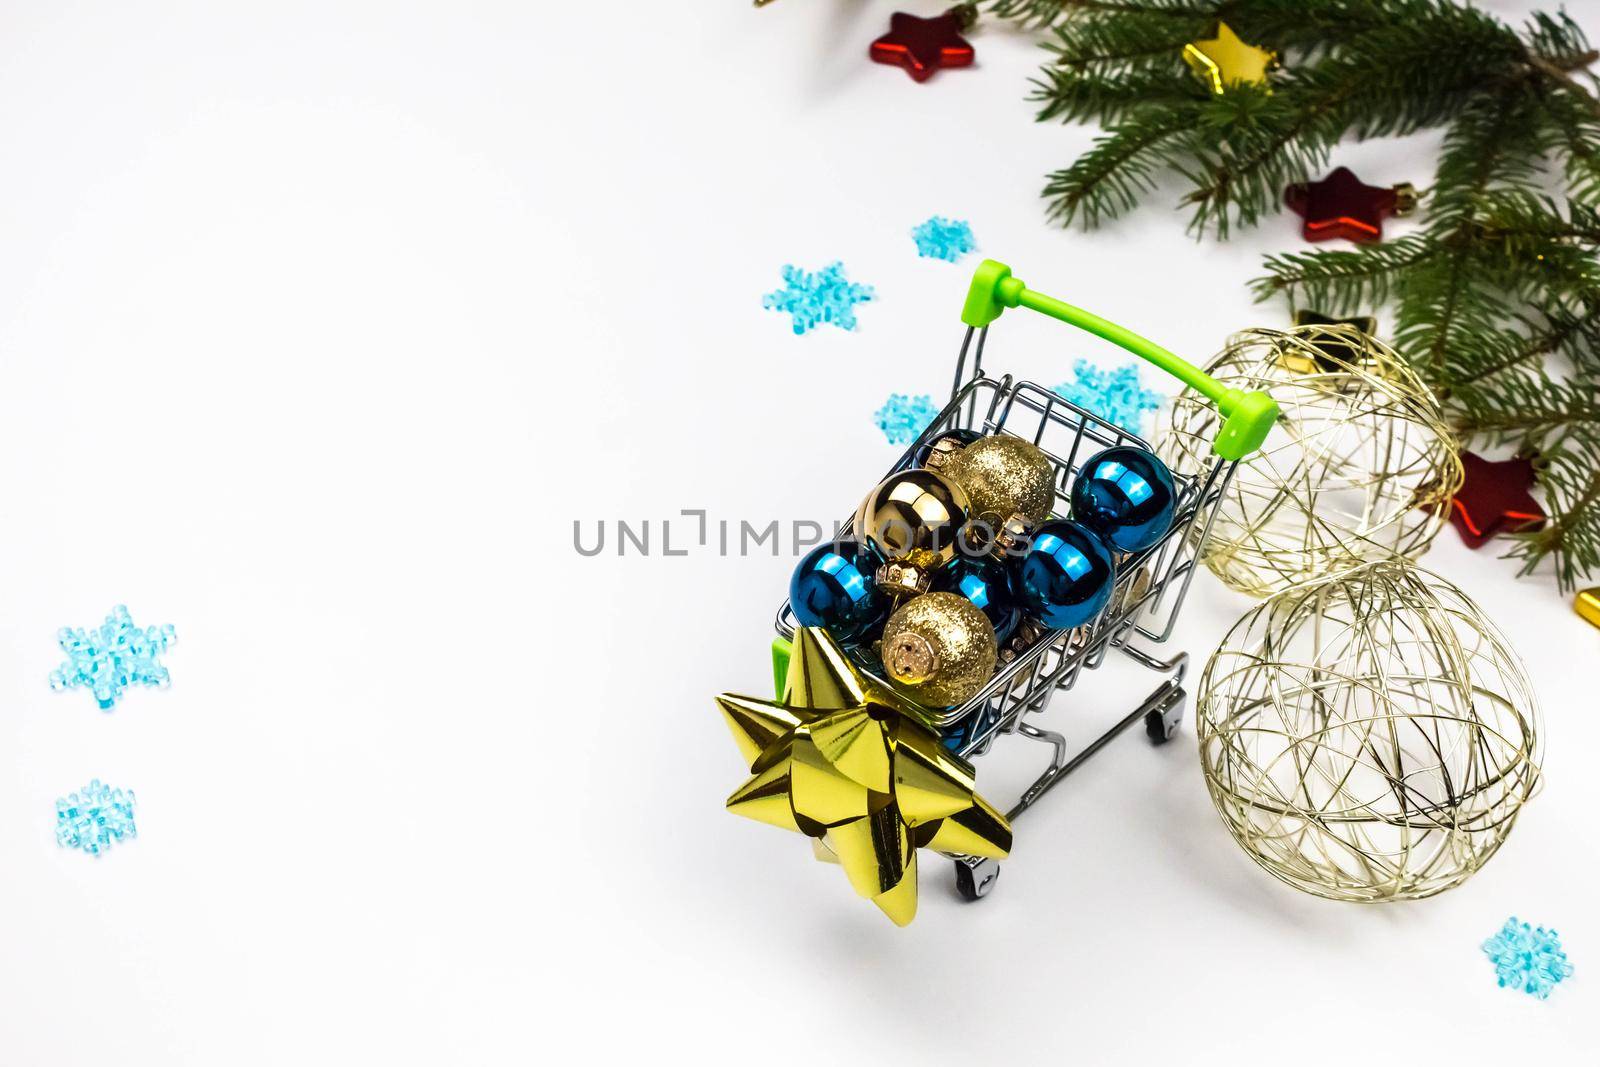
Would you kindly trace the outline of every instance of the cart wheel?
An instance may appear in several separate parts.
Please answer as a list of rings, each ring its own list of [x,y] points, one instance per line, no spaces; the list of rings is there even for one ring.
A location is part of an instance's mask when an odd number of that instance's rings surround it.
[[[956,884],[958,892],[964,900],[975,901],[985,896],[992,890],[1000,872],[999,864],[993,860],[985,859],[967,858],[955,860]]]
[[[1146,714],[1145,719],[1146,732],[1152,744],[1159,745],[1167,743],[1177,732],[1181,723],[1186,697],[1185,691],[1180,687],[1173,687],[1171,691],[1164,695],[1160,703]]]

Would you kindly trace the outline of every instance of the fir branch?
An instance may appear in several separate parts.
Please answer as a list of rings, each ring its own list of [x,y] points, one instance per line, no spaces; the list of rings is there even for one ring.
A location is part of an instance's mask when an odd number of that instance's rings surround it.
[[[1600,300],[1576,310],[1563,307],[1548,309],[1542,312],[1542,328],[1536,328],[1533,337],[1541,346],[1544,353],[1563,356],[1570,361],[1574,369],[1586,368],[1600,350]],[[1600,294],[1588,294],[1591,299]]]
[[[1395,345],[1428,383],[1443,392],[1451,387],[1452,356],[1462,336],[1479,335],[1495,329],[1513,315],[1509,298],[1495,283],[1490,271],[1481,269],[1478,250],[1466,242],[1455,248],[1446,243],[1444,254],[1409,272],[1400,285],[1400,300],[1396,317]]]
[[[1281,52],[1290,52],[1296,63],[1316,59],[1334,52],[1366,34],[1389,27],[1403,27],[1419,18],[1436,13],[1438,0],[1406,0],[1400,3],[1383,0],[1256,0],[1235,5],[1225,16],[1236,31],[1249,40],[1266,42]]]
[[[1441,400],[1449,400],[1453,391],[1482,389],[1489,378],[1541,364],[1558,341],[1550,331],[1527,333],[1508,328],[1491,330],[1467,339],[1467,343],[1449,353],[1451,362],[1444,373],[1452,385],[1437,391]]]
[[[986,7],[996,16],[1018,22],[1025,27],[1045,27],[1075,17],[1110,16],[1142,17],[1161,16],[1194,20],[1215,18],[1218,8],[1226,5],[1188,0],[1130,0],[1123,2],[1117,0],[992,0]]]
[[[1341,51],[1293,76],[1291,85],[1306,84],[1328,93],[1335,87],[1346,87],[1346,129],[1358,139],[1405,134],[1444,123],[1470,100],[1482,94],[1485,84],[1520,69],[1525,50],[1515,34],[1491,17],[1475,10],[1425,2],[1413,18],[1357,35]]]
[[[1050,199],[1049,218],[1068,226],[1077,218],[1087,229],[1127,211],[1137,204],[1139,193],[1152,191],[1156,183],[1152,173],[1157,165],[1178,154],[1195,133],[1191,108],[1169,107],[1114,127],[1071,166],[1050,175],[1044,194]]]
[[[1218,237],[1226,237],[1231,222],[1254,226],[1262,215],[1277,209],[1282,188],[1321,167],[1344,131],[1336,119],[1337,109],[1348,93],[1337,90],[1307,107],[1293,99],[1244,85],[1216,98],[1201,113],[1203,131],[1217,146],[1215,150],[1200,152],[1196,165],[1178,167],[1195,187],[1180,203],[1194,207],[1190,231],[1214,228]]]
[[[1135,105],[1145,109],[1157,103],[1172,107],[1198,108],[1191,79],[1164,72],[1131,72],[1099,77],[1085,77],[1078,70],[1047,67],[1035,81],[1036,89],[1032,99],[1043,101],[1045,105],[1036,116],[1041,121],[1059,119],[1066,122],[1098,121],[1104,123],[1112,121]]]
[[[1542,95],[1541,100],[1547,132],[1544,151],[1562,162],[1569,198],[1590,205],[1600,202],[1600,122],[1589,109],[1580,105],[1570,93],[1551,93]]]
[[[1268,257],[1268,274],[1250,283],[1258,302],[1283,294],[1296,304],[1309,304],[1329,314],[1348,314],[1388,302],[1403,272],[1445,254],[1445,249],[1416,234],[1380,244],[1360,246],[1352,250],[1333,249],[1307,253],[1289,253]]]
[[[1600,118],[1600,102],[1570,73],[1586,68],[1600,58],[1600,53],[1590,49],[1580,28],[1562,11],[1553,17],[1543,13],[1534,14],[1528,26],[1525,56],[1527,62],[1568,94],[1572,101],[1595,118]]]
[[[1481,236],[1487,240],[1504,241],[1526,254],[1543,254],[1551,244],[1600,245],[1600,210],[1580,202],[1569,202],[1564,205],[1552,197],[1523,190],[1504,190],[1484,198],[1479,211]]]
[[[1519,329],[1499,329],[1468,339],[1468,343],[1452,354],[1452,361],[1460,366],[1448,375],[1454,391],[1472,391],[1484,389],[1486,380],[1511,371],[1542,367],[1550,356],[1565,355],[1575,363],[1581,358],[1574,350],[1581,345],[1585,355],[1596,350],[1600,337],[1600,304],[1580,312],[1558,309],[1544,313],[1538,320],[1526,315],[1518,317]]]
[[[1182,73],[1174,69],[1173,58],[1180,55],[1185,45],[1206,30],[1207,19],[1175,19],[1169,16],[1128,16],[1112,20],[1086,19],[1054,27],[1055,40],[1044,45],[1055,56],[1054,65],[1083,72],[1086,67],[1109,73],[1119,67],[1132,69],[1154,67],[1172,74]],[[1194,81],[1188,80],[1189,96],[1196,95]]]
[[[1522,559],[1521,574],[1530,574],[1546,557],[1553,559],[1558,584],[1569,590],[1584,576],[1600,566],[1600,442],[1590,426],[1586,432],[1572,434],[1541,452],[1538,460],[1539,482],[1550,518],[1543,529],[1515,535],[1508,557]]]
[[[990,0],[986,7],[995,15],[1034,28],[1093,21],[1116,21],[1123,18],[1182,19],[1210,24],[1226,20],[1250,39],[1271,40],[1275,47],[1296,46],[1311,49],[1322,48],[1382,25],[1390,25],[1416,17],[1416,12],[1436,6],[1439,0],[1406,0],[1398,14],[1386,0],[1197,0],[1152,0],[1121,2],[1114,0]]]
[[[1587,92],[1576,79],[1554,64],[1535,56],[1530,56],[1528,61],[1533,67],[1570,94],[1572,98],[1595,117],[1600,119],[1600,102]],[[1591,62],[1600,56],[1600,52],[1589,58]]]
[[[1560,451],[1571,440],[1600,439],[1600,392],[1588,377],[1563,380],[1552,378],[1540,368],[1502,376],[1491,388],[1479,387],[1460,389],[1449,399],[1453,415],[1464,425],[1470,425],[1477,442],[1490,447],[1508,446],[1523,454],[1541,454],[1547,458]]]
[[[1524,36],[1529,50],[1534,56],[1564,72],[1568,72],[1585,68],[1600,58],[1600,54],[1591,49],[1585,34],[1563,9],[1553,15],[1539,12],[1532,15],[1527,24]]]
[[[1538,188],[1541,139],[1536,101],[1529,93],[1508,91],[1479,97],[1463,107],[1449,127],[1436,170],[1433,191],[1428,206],[1430,230],[1463,229],[1482,208],[1487,190],[1535,192]]]
[[[1508,310],[1487,270],[1478,269],[1485,260],[1475,239],[1485,191],[1494,183],[1521,188],[1533,179],[1536,167],[1527,154],[1536,148],[1536,133],[1530,128],[1526,95],[1505,93],[1464,109],[1450,129],[1437,169],[1428,237],[1445,248],[1445,257],[1417,270],[1402,290],[1397,343],[1432,383],[1443,385],[1448,352],[1457,328],[1491,328]]]

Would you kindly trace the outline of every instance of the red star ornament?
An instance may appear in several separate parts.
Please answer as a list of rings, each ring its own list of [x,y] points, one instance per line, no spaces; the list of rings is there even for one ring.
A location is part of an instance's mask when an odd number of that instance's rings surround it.
[[[918,82],[926,81],[937,69],[971,66],[975,53],[973,47],[960,34],[968,19],[961,8],[956,7],[930,19],[903,13],[892,14],[889,32],[871,43],[869,57],[876,62],[901,66]]]
[[[1528,491],[1536,479],[1531,459],[1520,457],[1499,461],[1490,461],[1464,450],[1460,455],[1465,481],[1451,503],[1451,521],[1469,548],[1477,549],[1499,533],[1525,531],[1540,528],[1546,520],[1545,512]]]
[[[1285,204],[1304,219],[1302,230],[1305,239],[1313,242],[1339,238],[1360,242],[1375,242],[1382,238],[1382,221],[1389,216],[1408,214],[1415,206],[1417,197],[1414,188],[1408,184],[1385,188],[1366,185],[1348,168],[1339,167],[1320,181],[1290,184],[1285,190]]]

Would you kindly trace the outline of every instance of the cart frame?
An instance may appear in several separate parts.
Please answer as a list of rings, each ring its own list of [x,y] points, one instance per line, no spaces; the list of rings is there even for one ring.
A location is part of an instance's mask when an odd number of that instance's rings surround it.
[[[968,724],[954,748],[964,759],[984,754],[999,735],[1014,734],[1051,747],[1050,762],[1006,813],[1012,821],[1117,736],[1141,720],[1152,743],[1162,744],[1176,733],[1184,711],[1187,652],[1164,659],[1134,641],[1160,645],[1172,635],[1219,501],[1241,459],[1260,447],[1278,412],[1268,395],[1230,390],[1168,351],[1097,316],[1026,288],[1005,265],[987,259],[976,271],[962,315],[967,327],[958,356],[949,402],[888,471],[886,476],[914,467],[918,450],[952,429],[972,429],[988,434],[1008,433],[1029,441],[1048,454],[1056,473],[1056,514],[1068,515],[1071,486],[1080,462],[1103,448],[1121,445],[1154,451],[1146,440],[1030,381],[988,377],[982,369],[990,324],[1008,307],[1028,307],[1107,339],[1173,374],[1216,404],[1222,417],[1212,460],[1198,473],[1173,472],[1178,497],[1172,526],[1158,542],[1143,551],[1119,556],[1111,605],[1094,622],[1072,630],[1045,630],[1034,643],[1003,664],[988,683],[966,703],[952,709],[915,708],[936,729]],[[1034,725],[1028,718],[1045,710],[1057,692],[1072,688],[1084,670],[1098,668],[1113,648],[1167,678],[1117,724],[1072,756],[1064,734]],[[999,874],[997,861],[955,855],[957,887],[963,897],[974,900],[988,894]],[[782,656],[797,624],[786,599],[777,614],[775,654]],[[861,670],[886,685],[879,664],[859,648],[849,654]],[[843,537],[853,530],[853,518],[839,532]]]

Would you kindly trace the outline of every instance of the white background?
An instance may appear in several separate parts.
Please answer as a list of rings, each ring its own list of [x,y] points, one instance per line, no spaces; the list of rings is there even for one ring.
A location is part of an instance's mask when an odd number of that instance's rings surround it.
[[[921,84],[863,57],[896,3],[789,0],[757,12],[740,3],[12,3],[0,7],[0,868],[0,1061],[6,1064],[581,1063],[606,1054],[758,1062],[1576,1062],[1597,1038],[1595,667],[1600,638],[1553,588],[1444,533],[1428,560],[1510,628],[1546,706],[1547,784],[1498,857],[1465,887],[1423,904],[1356,908],[1297,895],[1254,867],[1223,832],[1201,785],[1191,734],[1159,751],[1132,737],[1105,752],[1018,825],[1016,856],[988,901],[963,906],[930,856],[916,924],[897,930],[794,838],[722,812],[744,769],[710,700],[716,691],[766,692],[771,619],[793,561],[689,554],[652,558],[578,557],[572,520],[662,519],[692,507],[735,522],[842,517],[895,455],[870,420],[887,393],[946,389],[969,268],[916,258],[907,229],[935,212],[970,219],[982,248],[1041,289],[1084,304],[1202,361],[1235,328],[1287,321],[1244,290],[1264,251],[1302,247],[1289,217],[1226,245],[1185,239],[1172,188],[1131,218],[1090,236],[1046,226],[1037,190],[1093,133],[1033,123],[1025,85],[1041,57],[1033,42],[991,22],[973,35],[980,64]],[[85,692],[50,693],[57,626],[93,624],[121,601],[143,622],[177,625],[170,691],[133,691],[108,715]],[[879,292],[853,335],[827,327],[799,339],[759,303],[786,261],[816,268],[837,257]],[[1512,913],[1559,928],[1578,970],[1546,1004],[1497,987],[1477,944]],[[140,838],[96,859],[54,845],[53,799],[96,776],[138,792]],[[1098,344],[1014,315],[996,328],[994,364],[1056,382]],[[1052,717],[1084,741],[1153,685],[1150,676],[1109,670],[1056,704]],[[1203,658],[1248,603],[1202,574],[1174,644]],[[1340,151],[1369,182],[1430,181],[1433,138]],[[1022,769],[998,750],[979,774],[991,796],[1016,790]]]

